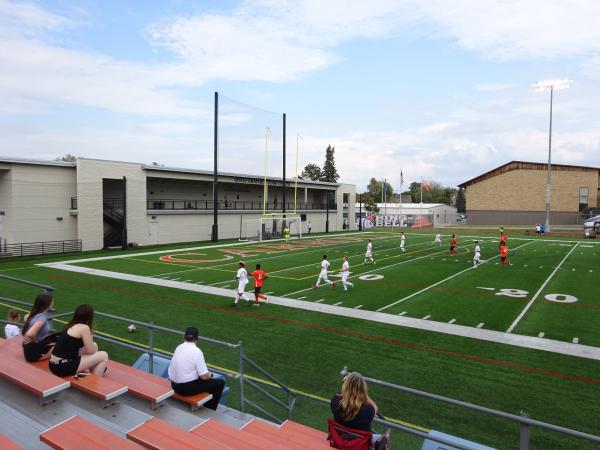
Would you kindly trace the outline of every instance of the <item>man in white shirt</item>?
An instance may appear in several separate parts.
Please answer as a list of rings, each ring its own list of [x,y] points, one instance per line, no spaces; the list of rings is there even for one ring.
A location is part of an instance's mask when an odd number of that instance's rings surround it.
[[[347,287],[348,285],[352,287],[354,287],[353,283],[348,282],[348,279],[350,274],[348,257],[344,255],[343,259],[342,272],[342,277],[341,277],[343,285],[345,291],[347,291]]]
[[[475,241],[474,255],[473,259],[474,267],[477,268],[480,263],[481,250],[478,241]]]
[[[375,262],[372,255],[372,250],[373,248],[371,239],[368,239],[367,249],[366,250],[364,264],[366,264],[369,259],[373,264],[375,264]]]
[[[238,285],[235,300],[234,298],[234,303],[229,306],[235,307],[238,303],[241,298],[247,301],[250,301],[249,297],[246,296],[244,291],[245,287],[248,283],[248,274],[244,262],[239,262],[238,270],[237,271],[236,278],[238,281]]]
[[[321,269],[317,280],[315,285],[313,285],[313,288],[317,288],[322,280],[327,283],[332,285],[332,287],[336,287],[335,283],[328,279],[328,272],[330,265],[326,255],[323,255],[323,259],[321,263]]]
[[[184,342],[177,347],[172,358],[168,369],[168,373],[172,388],[178,394],[184,396],[192,396],[203,392],[212,394],[212,399],[204,404],[205,407],[216,410],[222,393],[225,386],[224,380],[220,378],[213,378],[213,374],[207,368],[203,353],[197,346],[198,334],[198,329],[195,327],[188,327],[185,332],[184,338]]]
[[[435,236],[435,238],[432,244],[433,245],[437,243],[438,244],[441,246],[442,245],[441,234],[439,233],[438,232]]]
[[[405,252],[405,247],[404,249],[405,243],[405,237],[404,232],[401,232],[400,241],[400,250],[403,252]]]

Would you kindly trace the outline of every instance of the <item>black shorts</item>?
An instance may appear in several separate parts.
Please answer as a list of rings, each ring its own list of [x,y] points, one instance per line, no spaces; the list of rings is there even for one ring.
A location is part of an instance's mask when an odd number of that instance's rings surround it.
[[[455,250],[456,246],[451,245],[450,247],[450,251],[453,252]]]
[[[261,287],[263,286],[258,286],[260,287],[255,287],[254,289],[254,293],[256,294],[260,294],[261,290]]]
[[[38,343],[34,342],[29,342],[31,343],[23,344],[23,349],[24,357],[27,362],[35,362],[39,361],[43,354],[44,354],[51,350],[54,344],[50,344],[43,342]]]
[[[506,261],[506,256],[502,256],[501,259],[502,262]]]
[[[81,358],[77,357],[72,359],[62,359],[58,362],[54,362],[50,361],[49,366],[50,371],[55,375],[61,377],[65,377],[75,375],[79,366]]]

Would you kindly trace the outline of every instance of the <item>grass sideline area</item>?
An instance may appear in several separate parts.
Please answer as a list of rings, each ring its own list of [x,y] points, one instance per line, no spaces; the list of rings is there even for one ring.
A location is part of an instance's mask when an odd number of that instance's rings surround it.
[[[0,273],[55,285],[57,311],[67,311],[84,302],[92,303],[97,310],[180,329],[195,322],[203,335],[232,342],[243,341],[248,356],[294,389],[328,399],[339,387],[341,368],[346,365],[369,376],[513,413],[524,410],[534,418],[600,435],[595,405],[600,397],[599,361],[512,346],[270,304],[255,308],[230,308],[237,260],[243,259],[251,269],[258,260],[270,275],[263,290],[280,296],[347,307],[373,311],[390,305],[385,312],[447,323],[451,320],[466,326],[505,331],[538,291],[535,301],[513,332],[537,337],[543,331],[548,338],[570,342],[576,337],[583,344],[600,346],[598,335],[600,304],[597,295],[597,270],[600,266],[600,246],[585,241],[508,235],[513,266],[503,268],[496,264],[498,230],[476,233],[462,228],[459,232],[459,256],[448,257],[446,229],[442,248],[431,245],[434,230],[407,231],[406,253],[400,253],[398,235],[382,229],[292,241],[290,250],[279,243],[247,243],[211,249],[212,243],[184,244],[129,250],[121,254],[128,257],[75,263],[80,266],[231,288],[230,298],[41,267],[37,263],[122,255],[114,251],[1,262]],[[518,440],[518,425],[374,387],[371,391],[383,414],[427,428],[433,428],[500,448],[514,448]],[[345,293],[340,286],[312,289],[322,254],[327,253],[336,272],[341,266],[341,255],[348,254],[356,286]],[[536,430],[532,434],[532,448],[593,448],[591,444]],[[294,418],[323,430],[328,408],[310,400],[300,400]],[[96,330],[146,343],[144,331],[130,336],[123,325],[99,319]],[[235,356],[209,345],[204,347],[208,362],[235,370]],[[3,296],[32,301],[37,289],[1,282]],[[367,237],[373,240],[377,265],[361,265]],[[480,240],[485,264],[471,270],[473,240]],[[130,364],[138,356],[127,350],[109,347],[112,356]],[[156,339],[159,347],[172,350],[178,342],[175,337],[159,335]],[[161,261],[160,256],[169,256],[189,262]],[[419,448],[417,442],[403,436],[409,448]],[[158,254],[135,256],[152,250]]]

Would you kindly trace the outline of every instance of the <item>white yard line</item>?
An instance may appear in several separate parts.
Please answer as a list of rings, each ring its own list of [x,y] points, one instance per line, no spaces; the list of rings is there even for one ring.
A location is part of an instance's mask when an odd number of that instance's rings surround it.
[[[562,265],[571,254],[575,250],[579,244],[579,242],[574,245],[544,282],[532,298],[517,317],[506,331],[507,333],[511,333],[533,304],[534,302]]]
[[[324,301],[324,299],[320,299],[315,301],[316,303],[320,303]]]
[[[342,304],[344,302],[338,302],[334,304],[333,305],[333,306],[337,306]]]
[[[270,304],[320,313],[407,327],[417,329],[482,340],[497,343],[579,357],[600,361],[600,348],[591,346],[566,342],[483,329],[395,315],[360,309],[356,309],[325,304],[320,304],[324,299],[313,302],[291,299],[283,297],[273,296],[268,300]],[[229,298],[233,295],[230,290],[202,285],[196,285],[175,281],[156,278],[88,268],[60,263],[46,263],[46,267],[94,276],[165,287]]]
[[[401,316],[405,315],[407,312],[408,311],[404,311],[402,312],[397,315]]]
[[[452,318],[454,319],[451,319],[448,323],[448,324],[452,324],[457,321],[456,320],[456,319]]]
[[[476,269],[474,266],[470,266],[470,267],[454,274],[442,280],[424,288],[390,304],[376,310],[378,313],[414,297],[435,287],[466,272]],[[481,264],[487,263],[493,259],[499,257],[499,254],[487,260],[482,262]],[[515,250],[521,247],[528,245],[535,241],[530,241],[515,248]]]
[[[357,305],[359,306],[355,306],[354,309],[358,309],[362,308],[363,305]]]
[[[427,315],[425,316],[421,319],[425,320],[429,319],[431,316],[432,315]]]
[[[301,300],[306,298],[306,296],[302,296],[304,297],[299,297],[298,300]]]
[[[484,325],[484,323],[479,323],[476,328],[481,329]]]

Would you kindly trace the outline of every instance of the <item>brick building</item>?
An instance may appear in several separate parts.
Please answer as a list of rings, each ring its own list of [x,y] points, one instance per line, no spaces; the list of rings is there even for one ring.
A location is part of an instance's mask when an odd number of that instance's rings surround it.
[[[512,161],[458,185],[465,190],[468,224],[528,224],[543,223],[545,219],[547,166],[543,163]],[[575,224],[580,222],[580,212],[588,208],[600,207],[600,168],[555,164],[552,165],[551,224]]]

